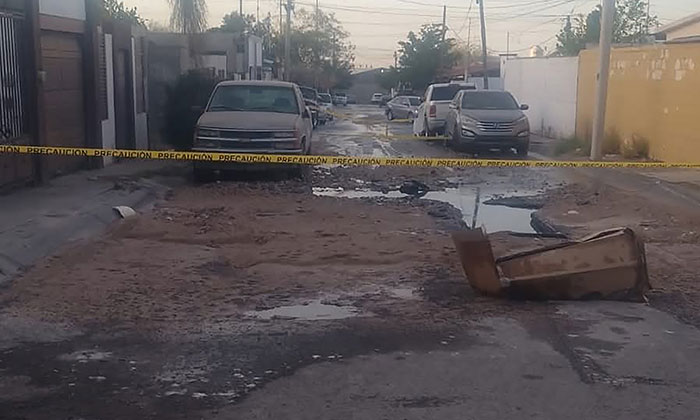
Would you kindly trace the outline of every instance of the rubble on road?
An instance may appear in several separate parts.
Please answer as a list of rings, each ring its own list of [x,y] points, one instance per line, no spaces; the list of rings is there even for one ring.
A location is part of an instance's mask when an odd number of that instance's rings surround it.
[[[123,219],[134,217],[138,214],[136,212],[133,208],[126,206],[118,206],[113,208],[113,210],[117,217],[119,217]]]
[[[633,301],[644,301],[646,292],[651,289],[648,277],[644,245],[631,228],[617,228],[595,234],[578,241],[569,241],[555,245],[510,255],[496,259],[486,233],[482,228],[455,233],[453,237],[465,272],[472,287],[486,295],[524,299],[543,300],[588,300],[595,299]]]

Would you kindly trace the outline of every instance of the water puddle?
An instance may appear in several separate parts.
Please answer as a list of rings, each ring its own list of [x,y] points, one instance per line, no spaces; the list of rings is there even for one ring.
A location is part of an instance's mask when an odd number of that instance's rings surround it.
[[[418,291],[414,288],[397,288],[389,290],[389,295],[395,298],[405,300],[413,300],[420,299],[416,292]]]
[[[349,318],[358,316],[358,311],[355,307],[324,304],[319,301],[315,301],[306,304],[298,305],[284,306],[262,311],[252,311],[245,314],[260,319],[286,319],[309,320],[336,320]]]
[[[464,187],[460,188],[451,188],[441,191],[432,191],[420,198],[447,203],[458,209],[462,214],[464,222],[471,227],[474,220],[477,197],[479,195],[479,204],[476,213],[476,227],[484,226],[488,232],[510,231],[520,233],[537,233],[531,223],[534,210],[510,207],[503,205],[487,205],[483,202],[503,196],[508,191],[490,191],[485,194],[479,194],[476,187]],[[408,198],[412,196],[396,191],[385,193],[362,188],[360,189],[346,190],[342,188],[313,188],[313,193],[317,196],[343,198]]]
[[[347,198],[377,198],[381,197],[386,198],[404,198],[408,196],[398,191],[391,191],[386,193],[364,189],[346,190],[342,188],[323,188],[313,187],[313,195],[324,197]]]
[[[480,196],[480,203],[476,212],[475,227],[485,226],[487,232],[510,231],[520,233],[536,233],[535,229],[531,226],[533,210],[508,207],[499,205],[484,205],[483,201],[492,198],[489,196]],[[475,209],[477,202],[477,193],[472,189],[446,189],[448,190],[430,192],[422,198],[443,202],[450,204],[462,212],[464,222],[470,227],[474,224]]]

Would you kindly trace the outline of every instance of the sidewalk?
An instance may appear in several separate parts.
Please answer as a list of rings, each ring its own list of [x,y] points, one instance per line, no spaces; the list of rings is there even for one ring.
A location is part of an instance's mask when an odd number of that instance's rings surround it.
[[[40,259],[51,254],[67,243],[89,237],[102,231],[116,219],[112,209],[116,206],[128,206],[136,209],[145,207],[164,195],[170,188],[186,182],[186,166],[169,162],[143,161],[128,161],[99,170],[85,171],[56,178],[46,185],[35,188],[25,188],[0,197],[0,285],[4,284]]]
[[[680,205],[700,206],[700,171],[688,169],[615,169],[583,168],[573,170],[579,174],[583,175],[595,182],[603,182],[607,184],[626,191],[648,196],[653,199],[664,197]],[[559,160],[552,155],[557,140],[533,135],[531,141],[531,156],[538,160]]]

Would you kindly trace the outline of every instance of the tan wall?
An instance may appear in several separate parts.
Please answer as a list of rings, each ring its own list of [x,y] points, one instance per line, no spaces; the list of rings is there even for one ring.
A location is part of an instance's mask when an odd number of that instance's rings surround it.
[[[700,63],[700,43],[695,44],[659,45],[613,49],[606,121],[606,133],[617,132],[624,139],[636,134],[649,140],[651,157],[665,161],[685,161],[700,162]],[[597,72],[599,54],[597,50],[584,50],[580,57],[576,134],[580,137],[589,139],[591,135]]]
[[[671,40],[679,38],[694,36],[700,36],[700,21],[691,24],[683,27],[676,30],[668,31],[667,34],[667,40]]]

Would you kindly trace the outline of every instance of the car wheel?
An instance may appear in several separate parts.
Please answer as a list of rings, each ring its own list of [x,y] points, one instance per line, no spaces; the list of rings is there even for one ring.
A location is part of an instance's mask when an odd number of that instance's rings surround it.
[[[428,121],[429,120],[425,119],[424,124],[424,130],[426,137],[431,137],[435,135],[436,134],[429,129]]]
[[[524,158],[528,156],[529,150],[529,144],[525,144],[527,145],[518,146],[517,145],[516,150],[518,157]]]
[[[211,170],[197,167],[195,166],[193,169],[193,178],[196,183],[206,183],[211,181],[213,177],[213,173]]]
[[[387,115],[387,119],[390,121],[394,119],[394,116],[392,111],[390,110],[388,110]]]
[[[451,148],[455,149],[456,151],[459,146],[459,141],[460,139],[459,134],[458,127],[455,125],[451,134],[450,142]]]

